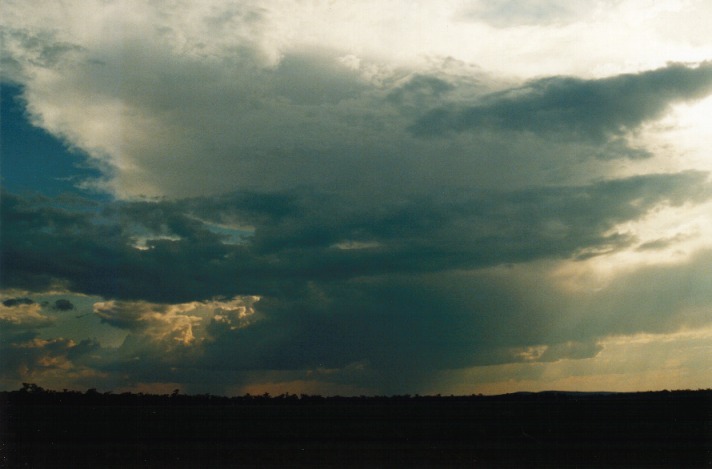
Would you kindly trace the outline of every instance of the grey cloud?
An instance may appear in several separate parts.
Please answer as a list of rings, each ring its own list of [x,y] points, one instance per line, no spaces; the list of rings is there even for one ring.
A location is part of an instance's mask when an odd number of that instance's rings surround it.
[[[298,192],[307,187],[359,199],[400,199],[426,195],[443,187],[520,188],[532,185],[578,183],[606,177],[607,168],[586,162],[593,155],[602,159],[650,157],[646,148],[631,148],[622,138],[625,132],[663,112],[671,101],[702,96],[710,67],[704,63],[697,68],[674,65],[651,72],[593,80],[556,77],[531,82],[516,89],[478,69],[453,71],[447,60],[422,70],[380,70],[378,64],[345,65],[335,50],[291,50],[269,68],[256,55],[259,48],[247,40],[247,48],[216,61],[199,54],[176,54],[161,41],[149,44],[126,39],[119,51],[104,44],[86,53],[85,61],[66,69],[40,91],[30,80],[23,92],[34,120],[75,147],[90,148],[94,160],[99,160],[110,177],[96,183],[123,196],[153,195],[177,198],[231,193],[237,190],[265,194]],[[88,132],[87,118],[122,122],[122,142],[116,142],[113,133]],[[414,138],[418,135],[449,132],[448,139]],[[88,117],[84,106],[88,99],[97,115]],[[64,113],[45,113],[45,109],[64,109]],[[552,140],[552,132],[562,135]],[[470,106],[450,103],[475,103]]]
[[[147,327],[148,323],[140,321],[146,311],[152,309],[148,305],[132,303],[113,302],[106,305],[101,305],[95,306],[95,313],[100,317],[102,321],[118,328],[132,330],[138,330]]]
[[[69,311],[74,309],[74,305],[69,300],[65,299],[57,299],[52,306],[53,309],[60,311]]]
[[[259,249],[268,252],[282,252],[282,260],[290,260],[305,273],[323,274],[332,278],[372,273],[434,271],[451,268],[466,268],[512,262],[523,262],[545,257],[565,257],[624,247],[633,241],[624,233],[603,235],[618,223],[637,218],[659,204],[679,205],[685,201],[703,201],[711,196],[706,174],[691,172],[674,175],[652,175],[599,183],[582,187],[541,188],[509,192],[444,193],[442,197],[421,198],[393,207],[382,207],[378,210],[343,209],[337,213],[329,211],[330,203],[319,204],[322,210],[298,211],[257,230],[254,242]],[[376,243],[371,249],[337,250],[332,245],[345,240],[358,240]]]
[[[428,75],[416,74],[408,79],[404,84],[396,87],[387,94],[386,99],[389,102],[407,109],[412,112],[414,110],[418,110],[435,105],[442,100],[447,93],[455,88],[455,86],[441,78]]]
[[[84,49],[80,46],[63,40],[57,37],[56,32],[48,31],[41,31],[35,32],[22,28],[2,27],[0,31],[0,40],[4,46],[0,59],[3,66],[1,78],[12,82],[23,83],[27,78],[27,66],[45,68],[52,68],[67,60],[71,61]],[[17,59],[19,55],[23,59]]]
[[[627,334],[639,332],[664,333],[683,326],[693,328],[710,323],[709,305],[712,301],[712,293],[709,288],[709,266],[712,259],[712,251],[706,250],[698,253],[688,261],[677,264],[654,266],[637,270],[620,278],[593,298],[583,299],[582,303],[587,311],[585,328],[592,334],[616,333]]]
[[[539,264],[581,260],[629,249],[652,250],[676,241],[668,237],[644,244],[619,224],[641,220],[659,208],[707,202],[712,194],[708,174],[694,171],[609,179],[620,166],[613,158],[641,159],[652,155],[650,148],[632,148],[625,138],[678,102],[698,99],[712,91],[712,64],[682,65],[594,80],[569,77],[541,78],[516,87],[448,59],[430,68],[393,70],[362,57],[339,61],[343,51],[283,49],[281,57],[268,57],[269,12],[243,4],[192,14],[190,24],[173,21],[184,12],[163,9],[147,12],[147,19],[80,50],[52,35],[9,30],[2,66],[21,83],[33,122],[97,159],[108,179],[99,182],[125,201],[85,202],[2,194],[0,259],[4,287],[39,292],[54,289],[101,296],[107,301],[94,314],[128,336],[118,349],[101,349],[96,343],[43,340],[51,320],[38,314],[44,304],[3,304],[2,331],[13,345],[7,355],[21,365],[21,346],[28,346],[28,370],[41,365],[42,357],[79,362],[97,354],[93,367],[114,377],[198,383],[206,377],[226,384],[272,368],[297,379],[313,369],[335,383],[375,384],[386,393],[425,388],[435,370],[501,363],[586,358],[598,353],[597,340],[610,334],[674,330],[682,325],[704,323],[709,279],[700,262],[644,269],[596,292],[572,295],[536,274]],[[507,1],[481,2],[481,17],[499,26],[568,21],[585,9],[584,2],[528,0],[511,16]],[[200,318],[177,312],[176,303],[259,294],[256,319],[242,323],[217,313]],[[168,197],[149,201],[128,200],[142,194]],[[643,168],[644,162],[627,162],[626,172]],[[669,293],[673,287],[690,294],[683,298]]]
[[[674,236],[666,238],[661,238],[650,241],[640,244],[637,248],[638,251],[643,251],[660,250],[676,244],[680,242],[690,238],[690,234],[681,233]]]
[[[274,92],[289,99],[292,103],[300,105],[332,105],[346,99],[355,98],[367,90],[369,86],[365,80],[359,80],[353,72],[340,65],[337,61],[328,55],[317,51],[310,54],[305,53],[286,56],[271,76]]]
[[[72,291],[120,300],[94,309],[106,323],[130,332],[118,350],[101,350],[91,366],[112,376],[129,376],[135,380],[187,380],[197,383],[207,374],[228,382],[268,369],[298,374],[311,369],[335,369],[329,381],[377,387],[385,393],[426,389],[434,373],[441,369],[526,361],[528,348],[549,345],[538,361],[585,358],[596,353],[595,339],[609,334],[673,330],[686,321],[703,321],[697,310],[708,300],[703,271],[695,284],[685,283],[691,265],[638,272],[619,288],[612,286],[592,296],[569,297],[539,277],[521,278],[516,267],[539,261],[579,258],[636,244],[632,236],[612,230],[617,224],[637,220],[659,207],[701,203],[711,198],[708,174],[691,171],[672,174],[652,174],[577,186],[533,187],[523,190],[449,190],[405,200],[354,201],[339,194],[308,190],[261,194],[250,192],[173,201],[111,202],[95,205],[4,194],[1,201],[3,286],[40,290],[59,284]],[[206,317],[199,320],[172,312],[171,304],[240,295],[259,295],[259,319],[237,328],[227,321]],[[211,230],[211,223],[249,225],[255,229],[251,237],[238,244]],[[13,340],[34,340],[36,327],[29,323],[12,333]],[[685,300],[665,293],[664,284],[689,291],[694,284],[694,294]],[[6,309],[39,308],[37,304],[13,306]],[[359,372],[339,372],[360,363]],[[190,334],[202,338],[190,346]],[[63,351],[59,359],[76,361]],[[136,246],[139,236],[145,240],[141,250]]]
[[[66,72],[65,79],[53,84],[56,93],[49,98],[65,109],[75,109],[89,95],[98,108],[105,108],[108,114],[117,115],[113,104],[118,100],[133,117],[123,125],[127,139],[121,155],[132,162],[132,170],[114,169],[113,188],[133,194],[184,196],[224,193],[239,187],[245,190],[285,188],[300,184],[315,184],[339,172],[344,148],[364,146],[362,133],[353,130],[370,124],[379,113],[372,105],[373,85],[366,82],[358,72],[340,64],[334,52],[308,51],[287,54],[276,66],[267,68],[249,49],[225,60],[214,61],[188,55],[176,56],[160,47],[160,43],[149,45],[127,40],[119,51],[110,49],[95,51],[96,59]],[[93,135],[62,132],[78,123],[82,116],[68,111],[65,122],[42,122],[52,131],[80,147],[86,147]],[[111,166],[116,162],[113,148],[104,148],[102,154],[94,151],[93,156]],[[43,121],[42,106],[33,106],[38,121]],[[27,87],[28,101],[34,101],[34,88]]]
[[[595,357],[603,348],[602,346],[594,341],[585,342],[569,341],[548,346],[541,356],[537,360],[543,362],[565,359],[582,359]]]
[[[97,352],[101,349],[101,345],[97,341],[90,339],[84,339],[79,342],[75,344],[67,350],[67,357],[71,360],[76,360],[81,358],[91,353]]]
[[[357,362],[364,366],[361,374],[341,378],[336,370],[330,380],[344,379],[352,384],[374,383],[390,392],[427,388],[435,370],[518,362],[546,362],[592,358],[602,350],[600,340],[610,335],[644,332],[665,333],[709,323],[704,305],[710,301],[709,292],[702,286],[709,283],[709,276],[699,271],[709,260],[708,252],[694,261],[680,265],[643,268],[588,296],[559,289],[546,277],[526,269],[485,269],[473,272],[456,271],[434,274],[372,277],[341,282],[313,282],[301,292],[292,292],[287,298],[264,298],[257,306],[267,319],[239,331],[230,331],[223,327],[210,327],[212,340],[205,343],[202,366],[243,372],[260,370],[345,369]],[[698,279],[686,288],[683,283],[691,277]]]
[[[30,305],[35,303],[32,299],[25,297],[21,298],[10,298],[2,301],[3,306],[12,307],[20,305]]]
[[[129,328],[132,333],[117,351],[102,351],[102,360],[92,365],[118,380],[182,382],[199,383],[207,377],[219,384],[249,381],[249,375],[270,369],[297,376],[311,369],[318,375],[328,373],[329,382],[370,387],[385,393],[420,392],[432,385],[432,377],[438,370],[517,362],[545,362],[567,359],[574,360],[593,357],[600,351],[597,339],[613,334],[675,331],[682,325],[710,323],[704,308],[711,300],[704,270],[709,262],[709,252],[686,264],[642,269],[588,297],[559,290],[549,280],[523,267],[444,272],[435,274],[411,274],[362,277],[343,281],[317,280],[296,288],[283,284],[282,295],[271,295],[256,304],[262,319],[235,330],[226,322],[211,319],[200,334],[206,339],[192,347],[175,347],[172,335],[160,342],[150,337],[142,313],[166,313],[171,306],[131,304],[113,308],[112,317],[126,322],[116,326]],[[169,327],[173,318],[153,318]],[[527,351],[542,346],[546,349],[539,355]]]
[[[342,279],[389,273],[434,272],[458,268],[471,268],[548,258],[584,257],[625,247],[636,241],[625,233],[608,232],[618,223],[637,219],[657,206],[702,202],[711,196],[706,173],[685,172],[634,177],[582,186],[537,188],[508,192],[496,191],[442,192],[440,196],[419,197],[407,202],[353,205],[336,195],[310,191],[262,196],[248,194],[171,202],[110,204],[100,213],[54,208],[47,202],[31,202],[9,195],[3,198],[3,234],[2,257],[7,287],[43,289],[62,281],[75,290],[111,298],[175,302],[248,294],[271,294],[292,283],[301,284],[309,280]],[[252,236],[237,244],[227,242],[226,235],[211,231],[207,223],[224,221],[232,218],[256,227]],[[366,242],[366,248],[341,249],[340,242]],[[136,248],[138,235],[145,237],[145,249]]]
[[[499,28],[513,27],[525,25],[537,26],[555,24],[567,23],[586,16],[592,10],[592,3],[585,0],[488,0],[477,2],[461,14],[464,19],[475,21],[482,21]],[[610,4],[610,0],[602,3]]]
[[[26,341],[31,340],[38,336],[38,329],[50,327],[53,323],[49,318],[42,317],[20,318],[10,318],[4,317],[0,319],[0,338],[3,342],[10,343],[21,341]]]
[[[0,344],[0,382],[7,383],[23,381],[40,381],[44,379],[46,373],[51,373],[58,370],[65,372],[81,362],[86,356],[100,348],[97,342],[87,339],[77,343],[63,338],[41,339],[34,334],[29,333],[24,335],[17,335],[8,340],[3,340]]]
[[[422,136],[444,135],[450,132],[476,131],[489,128],[507,131],[541,133],[545,135],[556,135],[602,143],[612,140],[638,128],[641,124],[660,117],[673,103],[701,98],[712,92],[712,63],[705,62],[696,67],[674,64],[655,70],[591,80],[569,77],[553,77],[532,81],[521,87],[493,94],[470,106],[454,105],[435,108],[416,120],[411,129],[414,134]]]
[[[383,79],[369,78],[370,63],[356,69],[340,62],[336,51],[309,50],[291,51],[270,68],[245,51],[217,61],[190,54],[176,55],[160,41],[149,43],[127,39],[117,50],[104,45],[87,52],[85,61],[63,69],[55,81],[38,86],[29,80],[23,93],[34,122],[73,146],[84,149],[101,165],[108,178],[91,182],[123,196],[152,195],[176,198],[230,193],[236,190],[264,193],[283,192],[308,187],[359,197],[400,197],[429,192],[445,185],[517,185],[539,173],[533,169],[576,149],[556,147],[562,143],[539,144],[508,138],[504,145],[500,136],[453,139],[447,142],[416,140],[406,129],[412,118],[449,99],[469,99],[490,89],[496,81],[479,70],[453,73],[445,63],[432,64],[432,69],[383,71]],[[87,119],[122,123],[121,143],[106,127],[87,127]],[[499,163],[503,158],[514,162],[504,175]],[[45,112],[48,108],[65,110],[60,114]]]
[[[224,328],[211,327],[212,340],[205,343],[200,360],[201,367],[233,370],[237,373],[267,369],[289,371],[309,369],[334,369],[329,380],[376,386],[384,392],[394,392],[419,388],[438,367],[458,367],[478,360],[487,361],[483,356],[489,347],[479,342],[488,331],[476,329],[477,313],[450,310],[451,303],[437,301],[445,298],[436,294],[420,293],[417,287],[427,286],[414,279],[414,286],[399,285],[386,281],[375,281],[368,285],[353,284],[339,285],[320,283],[314,286],[320,293],[316,299],[313,292],[287,299],[263,299],[257,307],[267,318],[239,331],[229,331]],[[341,370],[349,370],[356,362],[361,364],[359,373],[346,372],[343,376]]]
[[[375,383],[386,392],[427,389],[437,369],[529,361],[524,353],[528,348],[546,344],[545,351],[533,361],[547,362],[565,359],[575,360],[595,357],[601,349],[598,339],[614,334],[645,332],[664,333],[674,331],[686,324],[692,327],[709,322],[704,305],[709,302],[709,293],[703,286],[709,282],[709,276],[698,270],[708,262],[708,256],[700,256],[700,260],[682,265],[642,269],[589,297],[580,294],[570,295],[553,287],[549,280],[533,273],[530,278],[518,276],[517,272],[443,273],[423,275],[385,276],[339,282],[317,281],[301,292],[291,291],[288,298],[266,298],[258,306],[268,320],[239,331],[213,328],[213,341],[205,346],[204,365],[241,371],[266,368],[288,370],[324,368],[342,369],[361,362],[364,368],[361,374],[341,377],[337,371],[329,379],[364,385]],[[686,285],[693,276],[697,280]]]
[[[48,317],[40,313],[42,306],[27,298],[5,300],[0,308],[0,338],[5,340],[10,337],[21,336],[25,336],[28,332],[33,334],[36,329],[44,328],[52,325],[53,321]]]

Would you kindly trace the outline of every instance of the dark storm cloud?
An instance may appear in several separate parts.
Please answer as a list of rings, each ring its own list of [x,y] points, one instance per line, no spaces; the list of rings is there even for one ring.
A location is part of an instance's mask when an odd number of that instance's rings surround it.
[[[70,301],[66,299],[57,299],[52,306],[53,309],[60,311],[69,311],[74,309],[74,304]]]
[[[4,280],[5,285],[20,285],[29,289],[47,289],[55,285],[68,286],[75,291],[99,294],[109,297],[127,297],[137,299],[143,296],[170,299],[170,291],[187,288],[182,297],[203,297],[206,292],[199,292],[189,285],[198,285],[202,288],[214,281],[220,286],[220,269],[213,273],[211,263],[223,258],[228,248],[219,242],[220,237],[206,229],[195,228],[198,223],[172,209],[170,205],[155,204],[150,210],[140,202],[129,207],[109,204],[99,211],[58,205],[47,199],[25,200],[8,194],[3,197],[3,240],[2,263],[6,274]],[[135,248],[136,239],[146,232],[155,238],[146,242],[149,250],[145,252]],[[169,233],[179,241],[164,240],[160,237]],[[208,291],[208,296],[219,295],[220,291]],[[158,295],[149,293],[155,288]]]
[[[3,300],[2,304],[8,307],[12,307],[20,305],[30,305],[35,303],[32,299],[25,297],[22,298],[11,298],[4,300]]]
[[[177,201],[137,202],[107,202],[102,206],[4,194],[2,201],[2,260],[4,286],[41,290],[58,284],[72,291],[122,300],[94,307],[103,322],[130,332],[114,358],[100,365],[108,373],[115,367],[134,370],[136,379],[150,377],[151,370],[169,365],[184,370],[181,378],[198,380],[198,369],[243,374],[265,369],[288,370],[358,367],[359,373],[329,379],[376,383],[390,392],[422,388],[436,369],[537,360],[543,361],[594,356],[598,349],[593,339],[614,331],[636,332],[648,319],[637,314],[622,322],[613,314],[615,303],[587,318],[561,326],[557,320],[563,309],[544,284],[523,282],[510,275],[470,274],[466,271],[539,260],[588,257],[636,244],[632,235],[612,229],[619,223],[636,220],[657,208],[708,201],[712,189],[706,173],[686,172],[633,177],[579,186],[543,187],[512,191],[446,191],[395,203],[352,205],[337,196],[308,191],[273,194],[246,193]],[[170,307],[172,303],[259,294],[258,319],[240,327],[218,318],[195,317]],[[213,229],[214,225],[236,223],[253,226],[253,234],[238,243]],[[198,355],[190,351],[192,334],[205,334]],[[530,354],[529,347],[554,343],[539,356]],[[40,319],[15,333],[28,333],[45,324]],[[142,356],[141,364],[129,366],[135,356]],[[7,310],[39,306],[25,303]],[[171,370],[163,378],[178,379]],[[47,351],[36,350],[38,361]],[[633,300],[618,297],[620,305]],[[176,359],[162,359],[169,352]]]
[[[344,208],[306,197],[298,201],[308,205],[295,208],[294,212],[256,230],[254,244],[263,253],[281,253],[275,264],[316,277],[338,278],[393,272],[417,272],[476,267],[512,262],[522,262],[547,257],[558,258],[620,248],[633,241],[624,233],[604,234],[616,224],[637,218],[659,204],[678,205],[686,201],[702,201],[710,196],[710,188],[705,173],[687,172],[674,175],[653,175],[610,181],[579,187],[540,188],[511,192],[483,191],[450,193],[442,192],[439,196],[421,197],[406,203],[374,209]],[[362,249],[337,249],[338,243],[346,240],[372,242],[372,246]]]
[[[551,284],[551,278],[531,273],[522,277],[515,268],[469,272],[453,272],[423,275],[384,276],[338,282],[312,282],[302,294],[283,298],[265,298],[257,306],[266,318],[244,329],[232,330],[215,321],[209,327],[209,339],[204,345],[197,364],[207,369],[232,370],[236,373],[266,369],[296,372],[300,370],[334,370],[328,380],[366,386],[375,385],[383,392],[392,393],[425,389],[432,384],[434,370],[522,362],[549,362],[594,358],[603,350],[602,339],[616,334],[665,333],[677,331],[683,325],[694,327],[709,323],[708,304],[712,297],[704,270],[708,269],[711,253],[707,251],[695,259],[681,264],[640,268],[599,290],[568,293]]]
[[[635,241],[628,233],[609,232],[618,223],[637,219],[658,206],[704,201],[711,195],[706,173],[684,172],[633,177],[582,186],[547,187],[516,191],[460,191],[375,206],[349,204],[337,195],[306,192],[270,195],[247,194],[172,202],[113,203],[98,212],[53,205],[48,199],[26,200],[8,194],[3,197],[3,229],[2,260],[5,286],[30,289],[45,289],[56,283],[79,292],[120,299],[178,302],[244,294],[271,295],[310,280],[335,280],[380,274],[435,272],[458,268],[471,268],[548,258],[587,257],[620,249]],[[228,243],[228,237],[211,229],[211,224],[233,219],[254,226],[254,234],[239,243]]]
[[[355,362],[363,362],[376,369],[403,370],[418,362],[418,368],[430,370],[442,366],[464,366],[480,359],[485,349],[499,346],[502,339],[495,332],[490,301],[494,297],[507,303],[503,286],[493,282],[470,285],[469,299],[465,300],[461,293],[450,296],[458,288],[446,288],[428,279],[415,276],[402,276],[397,279],[380,277],[366,281],[332,282],[314,282],[299,296],[263,299],[257,306],[267,318],[245,329],[231,331],[216,322],[209,328],[214,340],[205,347],[207,361],[221,362],[226,366],[238,369],[300,369],[313,367],[340,368]]]
[[[266,318],[244,329],[231,330],[216,321],[209,326],[210,339],[204,344],[199,361],[202,367],[243,372],[265,369],[291,371],[305,370],[338,370],[327,376],[331,381],[369,386],[375,384],[382,392],[391,393],[425,389],[431,384],[434,370],[520,362],[588,358],[596,355],[600,348],[591,337],[560,343],[558,336],[550,334],[548,323],[563,313],[554,294],[548,300],[538,301],[535,294],[513,277],[455,272],[435,275],[387,276],[339,283],[315,281],[301,298],[263,299],[257,306]],[[532,345],[546,344],[549,340],[555,344],[536,354],[530,351]]]
[[[414,134],[422,136],[434,136],[448,133],[494,129],[550,135],[554,134],[601,143],[611,140],[637,128],[642,124],[660,117],[672,104],[682,101],[698,99],[712,92],[712,63],[705,62],[694,68],[679,64],[672,64],[664,68],[633,74],[627,74],[599,79],[585,79],[570,77],[554,77],[534,80],[521,87],[489,95],[471,106],[455,105],[439,107],[428,112],[417,120],[410,129]]]

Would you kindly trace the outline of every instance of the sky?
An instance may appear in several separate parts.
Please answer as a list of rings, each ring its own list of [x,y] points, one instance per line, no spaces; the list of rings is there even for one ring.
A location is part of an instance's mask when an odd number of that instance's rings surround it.
[[[712,53],[712,3],[705,0],[380,0],[154,1],[70,0],[53,2],[4,0],[0,6],[1,62],[0,389],[18,389],[24,381],[52,389],[225,394],[299,393],[331,395],[500,393],[543,390],[622,391],[712,387]]]

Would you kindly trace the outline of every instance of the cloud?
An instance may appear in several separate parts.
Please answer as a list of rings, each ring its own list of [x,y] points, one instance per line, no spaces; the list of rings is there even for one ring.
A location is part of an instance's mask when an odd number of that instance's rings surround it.
[[[260,299],[256,297],[239,297],[228,301],[218,300],[177,304],[160,304],[131,301],[117,301],[99,302],[94,304],[94,312],[106,323],[112,326],[130,331],[133,335],[128,336],[127,341],[135,340],[133,336],[147,337],[152,344],[162,344],[170,349],[177,344],[188,346],[206,339],[206,323],[218,323],[229,331],[245,327],[255,320],[254,303]]]
[[[3,300],[2,304],[7,307],[12,307],[22,305],[30,305],[35,304],[33,300],[29,298],[24,297],[22,298],[10,298]]]
[[[597,9],[605,7],[610,9],[612,1],[598,2],[596,8],[592,8],[591,3],[584,0],[528,0],[522,1],[502,0],[474,2],[463,14],[466,18],[475,21],[484,21],[498,28],[503,28],[526,25],[531,26],[566,23],[587,17]]]
[[[59,382],[66,386],[83,373],[93,374],[91,363],[84,363],[85,358],[100,349],[100,344],[90,339],[85,339],[77,343],[70,339],[57,338],[47,339],[41,338],[31,330],[48,324],[38,324],[33,321],[24,321],[22,326],[26,332],[19,334],[8,334],[8,323],[2,318],[2,340],[0,344],[0,381],[3,387],[15,387],[21,382],[46,382],[53,381],[59,376]],[[17,328],[17,324],[11,322],[9,326]]]
[[[704,356],[710,353],[710,328],[703,328],[695,331],[688,330],[667,334],[641,334],[612,336],[599,342],[600,351],[594,356],[579,360],[559,360],[547,362],[526,362],[446,371],[438,375],[438,382],[453,383],[453,393],[463,395],[474,393],[497,394],[509,392],[513,389],[530,391],[563,390],[599,392],[603,390],[615,389],[624,392],[634,392],[644,390],[677,389],[698,389],[706,387],[706,373],[709,369],[709,360]],[[673,381],[668,380],[671,374],[675,377]]]
[[[656,139],[667,127],[678,128],[679,103],[693,103],[712,93],[712,64],[701,61],[709,47],[662,43],[635,21],[660,21],[661,10],[641,9],[638,2],[605,2],[606,8],[589,12],[582,2],[526,1],[510,12],[511,2],[446,3],[408,8],[389,2],[330,3],[206,2],[164,8],[142,2],[42,5],[12,3],[3,16],[3,79],[19,84],[28,119],[72,148],[87,154],[102,175],[81,185],[100,192],[94,197],[44,197],[3,192],[1,216],[3,287],[28,291],[5,295],[0,318],[9,334],[14,369],[74,372],[111,387],[181,382],[208,391],[290,383],[303,388],[408,392],[425,388],[444,369],[520,365],[528,371],[599,358],[611,334],[664,333],[706,325],[710,219],[707,208],[712,201],[708,164],[686,157],[689,144]],[[58,337],[75,319],[109,329],[113,346]],[[60,314],[75,307],[91,317]],[[56,291],[46,303],[40,295]]]
[[[72,56],[82,52],[82,46],[58,39],[55,32],[47,31],[32,32],[23,28],[12,28],[4,27],[0,32],[0,38],[2,38],[4,50],[2,56],[1,62],[3,66],[3,79],[12,82],[20,83],[24,82],[28,63],[35,67],[48,68],[55,67]]]
[[[542,183],[560,179],[605,177],[607,168],[578,164],[582,157],[652,156],[649,148],[631,148],[619,139],[642,124],[661,117],[670,104],[699,97],[709,91],[710,65],[670,65],[664,68],[597,79],[555,76],[525,82],[496,74],[454,55],[436,54],[425,60],[390,63],[374,55],[345,50],[340,43],[311,44],[307,41],[292,42],[296,25],[284,18],[285,10],[249,3],[231,7],[223,5],[187,6],[182,16],[144,5],[83,8],[90,21],[83,21],[52,9],[33,22],[11,9],[25,29],[6,28],[7,39],[15,45],[5,54],[23,67],[23,98],[33,122],[89,156],[105,175],[90,183],[124,199],[143,196],[191,197],[246,191],[266,193],[309,187],[361,196],[402,198],[431,191],[443,186],[524,185],[535,177]],[[57,32],[42,19],[55,15],[68,26]],[[45,53],[53,59],[38,63],[36,47],[65,52]],[[413,135],[449,132],[448,139],[421,139]],[[296,9],[294,17],[306,22],[305,11]],[[503,173],[501,161],[512,162]],[[316,4],[314,15],[325,13]]]
[[[661,69],[592,80],[569,77],[554,77],[531,81],[520,88],[497,93],[486,97],[479,103],[467,107],[460,104],[434,109],[418,119],[411,129],[416,135],[427,136],[441,135],[450,132],[476,131],[489,128],[508,131],[529,132],[551,136],[589,140],[600,144],[622,136],[637,129],[641,124],[660,117],[675,102],[699,99],[712,92],[712,63],[706,62],[694,68],[679,64],[673,64]]]
[[[416,248],[407,252],[408,262],[394,263],[398,255],[381,252],[394,240],[401,240],[404,231],[380,230],[379,245],[344,250],[333,246],[331,236],[322,237],[317,244],[301,241],[259,244],[254,238],[230,249],[258,251],[244,276],[253,276],[245,284],[231,287],[263,295],[259,302],[253,297],[181,303],[186,291],[203,295],[217,290],[228,291],[237,277],[224,278],[225,267],[214,263],[221,285],[207,285],[191,271],[181,269],[182,255],[161,245],[182,241],[147,242],[148,249],[128,248],[150,255],[143,259],[150,265],[155,248],[167,272],[172,272],[173,293],[144,291],[139,285],[143,276],[140,262],[133,267],[130,278],[113,278],[127,289],[105,291],[164,298],[159,302],[113,300],[96,303],[93,310],[109,325],[130,332],[120,347],[92,351],[100,358],[84,361],[68,357],[62,368],[94,370],[108,389],[140,382],[184,382],[190,389],[205,390],[199,383],[210,383],[212,392],[263,382],[322,382],[326,389],[371,389],[375,392],[399,393],[428,389],[439,370],[512,363],[545,363],[594,357],[600,350],[600,340],[612,334],[647,332],[664,333],[707,323],[705,306],[710,301],[705,270],[710,255],[701,252],[692,260],[676,265],[649,266],[616,276],[608,285],[570,291],[555,275],[562,251],[574,256],[570,248],[541,248],[537,262],[529,254],[526,261],[482,263],[480,253],[467,268],[449,261],[436,270],[429,267],[433,248],[421,243],[420,259]],[[587,188],[580,198],[592,200],[597,208],[603,195],[618,202],[598,211],[572,205],[571,212],[585,217],[574,224],[599,232],[646,211],[662,200],[675,205],[705,198],[705,176],[685,173],[677,178],[634,178]],[[155,202],[149,220],[157,221],[158,213],[167,220],[189,207],[213,207],[201,213],[207,219],[236,214],[221,204],[213,206],[206,199],[187,202]],[[297,205],[251,201],[243,215],[259,208],[253,220],[261,220],[269,226],[286,217],[301,219]],[[13,340],[19,344],[34,340],[40,323],[33,323],[25,313],[23,336]],[[47,366],[26,365],[34,370],[59,370],[61,358],[45,359],[37,352]],[[200,247],[200,230],[184,230],[199,254],[213,251]],[[334,259],[321,259],[325,252],[347,253],[339,259],[341,271],[333,270]],[[425,226],[415,225],[426,241],[441,242]],[[123,203],[123,225],[128,227],[130,208]],[[35,304],[5,307],[7,311],[41,307]],[[470,256],[471,246],[460,244],[460,257]],[[565,217],[567,211],[557,204],[551,211]],[[142,206],[134,222],[138,223],[147,212]],[[259,238],[263,225],[255,223],[255,238]],[[76,284],[65,273],[64,284]],[[205,264],[198,255],[190,263]],[[265,370],[275,370],[275,376],[264,375]],[[594,221],[598,217],[611,217],[609,221]],[[463,207],[445,213],[463,213]],[[594,257],[576,264],[595,262]]]
[[[6,389],[18,387],[20,382],[31,382],[56,383],[62,387],[66,387],[82,374],[92,374],[92,361],[89,356],[100,350],[100,343],[89,338],[81,339],[77,341],[61,337],[47,337],[55,325],[55,320],[43,308],[43,304],[26,297],[4,299],[0,308],[0,385]]]
[[[455,86],[441,78],[430,75],[417,74],[408,78],[406,82],[396,87],[388,93],[386,100],[392,103],[411,112],[431,106],[439,101],[449,92],[454,90]]]
[[[612,335],[641,333],[668,334],[686,327],[694,328],[710,323],[703,305],[711,299],[702,286],[710,278],[700,274],[700,281],[686,290],[681,284],[685,272],[702,268],[709,259],[701,255],[698,261],[684,265],[642,269],[634,275],[617,277],[609,286],[586,295],[570,292],[555,283],[548,268],[534,269],[530,265],[424,275],[386,276],[340,282],[312,282],[306,292],[286,298],[265,298],[256,306],[263,319],[243,328],[231,330],[213,322],[207,329],[209,339],[201,343],[201,355],[192,365],[205,370],[227,370],[252,382],[304,379],[362,387],[374,387],[382,392],[393,393],[437,388],[433,381],[440,370],[522,363],[547,363],[593,359],[601,352],[606,338]],[[266,369],[278,373],[270,379],[259,375]],[[663,297],[670,298],[658,307],[650,308]],[[638,276],[644,280],[631,281]]]
[[[170,344],[190,345],[195,339],[193,329],[194,325],[200,321],[201,317],[180,314],[169,308],[157,307],[149,307],[145,305],[135,304],[128,305],[120,303],[110,302],[95,304],[95,312],[106,322],[117,327],[128,328],[134,331],[139,331],[150,338],[152,342],[158,342]],[[132,340],[130,335],[127,341]]]
[[[74,305],[69,300],[65,299],[59,299],[54,302],[54,303],[52,307],[56,310],[61,311],[69,311],[74,309]]]
[[[615,230],[616,225],[639,219],[655,208],[708,201],[711,191],[706,174],[698,172],[679,173],[639,176],[582,186],[531,189],[519,191],[478,191],[417,198],[405,203],[384,203],[373,212],[371,204],[354,205],[335,195],[325,196],[310,191],[267,196],[247,194],[173,202],[109,203],[101,212],[88,212],[79,208],[57,207],[45,200],[32,201],[9,195],[3,198],[3,238],[2,255],[6,287],[43,289],[55,285],[110,298],[173,302],[211,299],[216,296],[273,294],[276,281],[304,283],[309,280],[347,279],[365,275],[434,272],[459,268],[463,269],[548,258],[584,258],[625,248],[635,241],[629,233]],[[212,227],[229,219],[254,227],[254,233],[237,244]],[[360,249],[343,249],[344,242],[361,242]]]
[[[19,332],[23,333],[51,325],[52,320],[41,312],[41,305],[28,298],[10,298],[3,301],[0,307],[0,334],[2,337],[15,334]]]
[[[680,233],[674,236],[666,238],[660,238],[649,241],[643,243],[638,246],[637,250],[641,251],[654,250],[658,250],[665,249],[689,238],[690,236],[686,234]]]
[[[593,341],[586,343],[571,341],[555,344],[547,347],[540,356],[537,357],[538,361],[546,362],[564,359],[582,359],[594,357],[604,348],[598,343]]]

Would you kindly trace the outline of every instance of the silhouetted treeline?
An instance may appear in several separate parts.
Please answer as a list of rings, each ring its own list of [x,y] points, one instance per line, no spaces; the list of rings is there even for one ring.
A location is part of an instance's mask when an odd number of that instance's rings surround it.
[[[326,396],[307,394],[247,394],[231,397],[209,394],[183,394],[177,389],[168,394],[133,393],[129,392],[115,393],[111,391],[100,392],[93,388],[88,389],[84,392],[65,389],[61,391],[45,389],[33,383],[23,383],[22,389],[12,391],[0,391],[0,402],[4,405],[29,403],[51,405],[95,404],[110,405],[125,405],[129,404],[144,405],[235,405],[242,404],[257,405],[261,404],[278,405],[312,404],[316,403],[329,404],[422,403],[448,403],[482,401],[564,401],[599,400],[603,398],[610,401],[649,400],[657,401],[664,400],[696,399],[709,401],[712,397],[712,389],[632,392],[625,393],[603,392],[576,392],[560,391],[526,392],[487,396],[482,394],[462,395],[412,395],[334,396]]]
[[[48,390],[26,383],[21,390],[0,393],[4,455],[6,467],[345,467],[564,467],[712,467],[712,389],[629,393],[573,393],[565,392],[519,393],[496,396],[362,396],[352,397],[285,394],[274,396],[268,394],[231,397],[181,394],[103,393],[91,388],[85,392]]]

